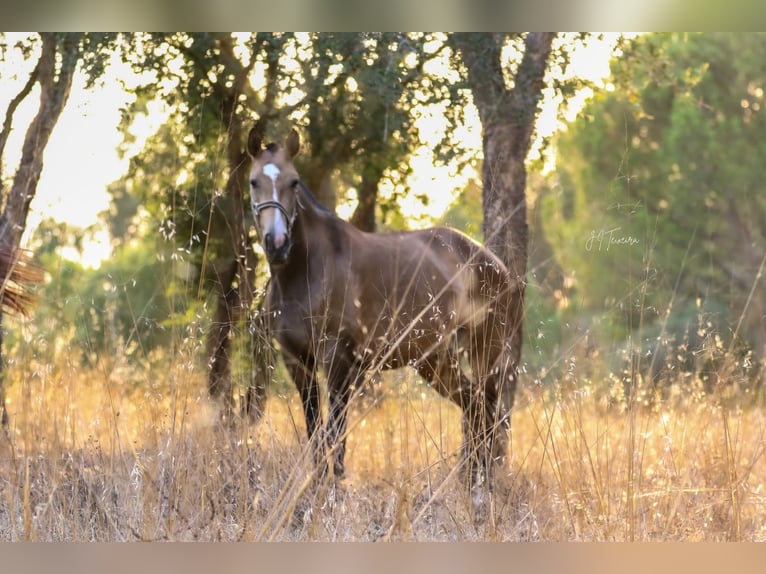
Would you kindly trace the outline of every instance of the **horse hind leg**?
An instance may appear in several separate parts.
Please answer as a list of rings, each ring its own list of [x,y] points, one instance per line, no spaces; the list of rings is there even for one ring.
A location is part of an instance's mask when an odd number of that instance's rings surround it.
[[[437,357],[433,356],[423,360],[417,367],[419,374],[443,396],[450,399],[461,408],[463,439],[460,462],[463,475],[473,490],[486,484],[491,490],[494,476],[494,468],[504,461],[510,424],[510,410],[512,402],[514,379],[508,379],[510,361],[498,362],[496,368],[486,372],[472,359],[472,380],[467,377],[460,364],[458,352],[451,350]],[[505,387],[497,383],[501,381],[507,381]]]
[[[462,425],[463,439],[461,462],[463,469],[463,475],[468,481],[472,490],[487,484],[491,489],[493,468],[492,454],[495,449],[493,445],[493,435],[485,397],[477,389],[471,388],[471,397],[467,399],[463,409]]]
[[[481,452],[480,445],[483,425],[478,423],[481,419],[482,401],[473,396],[477,389],[463,371],[459,359],[459,353],[450,351],[436,357],[432,356],[422,361],[417,367],[418,373],[442,396],[449,399],[460,407],[463,415],[462,420],[463,440],[461,450],[461,459],[460,464],[466,476],[471,477],[472,484],[479,477],[477,454]]]
[[[486,482],[489,488],[493,486],[495,469],[504,467],[506,459],[517,376],[515,355],[511,351],[509,342],[494,352],[472,357],[472,367],[474,384],[471,388],[470,396],[464,409],[463,427],[466,438],[466,451],[464,457],[469,467],[473,486]]]

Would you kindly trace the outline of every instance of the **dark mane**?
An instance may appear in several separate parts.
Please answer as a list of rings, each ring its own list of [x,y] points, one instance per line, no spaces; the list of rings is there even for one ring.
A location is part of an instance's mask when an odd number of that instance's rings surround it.
[[[273,154],[276,153],[279,148],[278,144],[274,142],[270,142],[272,143],[267,144],[265,148],[268,151]]]
[[[325,218],[329,224],[327,236],[335,252],[338,253],[341,251],[343,244],[341,229],[343,220],[338,217],[336,213],[320,203],[314,195],[303,182],[299,180],[299,188],[302,193],[310,203],[313,210]]]
[[[326,215],[332,216],[333,218],[337,218],[337,215],[331,210],[319,202],[315,195],[311,192],[304,182],[299,180],[299,185],[300,189],[311,204],[315,209]]]

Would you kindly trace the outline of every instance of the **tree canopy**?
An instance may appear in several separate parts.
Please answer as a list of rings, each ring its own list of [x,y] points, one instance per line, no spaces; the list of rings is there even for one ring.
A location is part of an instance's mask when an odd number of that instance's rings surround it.
[[[268,270],[261,262],[247,196],[245,134],[257,121],[269,138],[279,138],[295,125],[305,146],[297,160],[301,176],[324,204],[346,208],[350,221],[365,231],[407,227],[400,208],[405,198],[426,203],[443,189],[408,189],[412,158],[428,142],[433,160],[457,172],[469,163],[482,176],[470,182],[443,218],[489,244],[531,286],[526,316],[533,363],[543,365],[567,332],[595,331],[598,343],[620,343],[639,334],[656,338],[666,331],[689,332],[689,324],[711,323],[726,345],[736,340],[762,354],[766,344],[761,276],[764,263],[766,207],[758,186],[764,146],[760,140],[763,98],[761,54],[766,36],[758,34],[645,34],[623,42],[613,60],[610,78],[548,147],[556,153],[556,170],[543,178],[528,157],[541,104],[551,88],[566,102],[584,82],[565,73],[574,45],[587,39],[584,35],[372,33],[159,33],[152,34],[49,36],[60,51],[69,45],[78,70],[96,82],[115,49],[138,76],[121,127],[130,159],[126,176],[108,186],[112,204],[103,217],[112,237],[113,257],[96,270],[56,262],[56,252],[79,249],[88,234],[46,221],[31,241],[41,260],[61,271],[46,289],[78,293],[63,306],[41,305],[41,323],[50,324],[57,312],[79,326],[66,336],[87,341],[82,360],[87,364],[116,341],[130,358],[150,360],[154,349],[172,348],[192,328],[207,332],[207,349],[199,358],[212,369],[211,385],[230,379],[235,357],[250,360],[253,337],[251,323]],[[136,154],[131,127],[159,104],[165,119]],[[467,148],[462,136],[473,105],[482,131],[483,154]],[[63,55],[56,58],[54,81],[66,80]],[[87,299],[92,310],[79,314],[74,306]],[[43,40],[32,38],[30,57],[42,48]],[[428,115],[437,134],[423,132]]]

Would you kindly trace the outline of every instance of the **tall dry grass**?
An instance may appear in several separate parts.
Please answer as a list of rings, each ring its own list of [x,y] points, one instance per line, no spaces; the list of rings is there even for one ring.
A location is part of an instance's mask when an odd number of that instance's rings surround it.
[[[766,540],[766,413],[722,381],[711,394],[686,378],[675,383],[663,395],[627,398],[609,381],[563,380],[544,386],[525,381],[516,400],[508,461],[481,521],[474,515],[470,495],[456,470],[461,437],[459,410],[409,375],[398,372],[386,377],[379,401],[357,400],[351,414],[346,479],[336,484],[313,480],[313,464],[306,450],[302,411],[293,391],[271,395],[265,416],[257,425],[221,423],[216,406],[207,399],[203,371],[182,362],[148,374],[114,362],[89,372],[62,359],[51,366],[18,359],[9,370],[8,407],[12,418],[8,434],[0,438],[0,540],[80,541],[85,540],[468,540],[555,541]]]

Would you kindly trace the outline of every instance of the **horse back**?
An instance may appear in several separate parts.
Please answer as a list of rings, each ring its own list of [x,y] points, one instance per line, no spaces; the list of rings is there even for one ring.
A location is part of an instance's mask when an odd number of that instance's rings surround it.
[[[353,308],[346,307],[346,315],[353,318],[364,332],[357,334],[357,338],[364,335],[409,346],[414,356],[460,330],[480,330],[489,321],[502,321],[510,307],[510,294],[514,286],[503,263],[487,249],[460,232],[449,228],[441,227],[423,230],[390,234],[359,234],[359,240],[353,244],[357,252],[345,277],[352,289],[346,289],[345,293],[353,293]]]
[[[517,288],[516,282],[512,280],[504,263],[491,251],[466,235],[451,228],[441,227],[426,231],[433,235],[430,245],[436,256],[449,267],[454,267],[455,279],[458,288],[463,290],[469,302],[469,306],[472,311],[468,322],[475,324],[484,319],[487,310],[505,315],[506,307],[510,306],[511,295]]]

